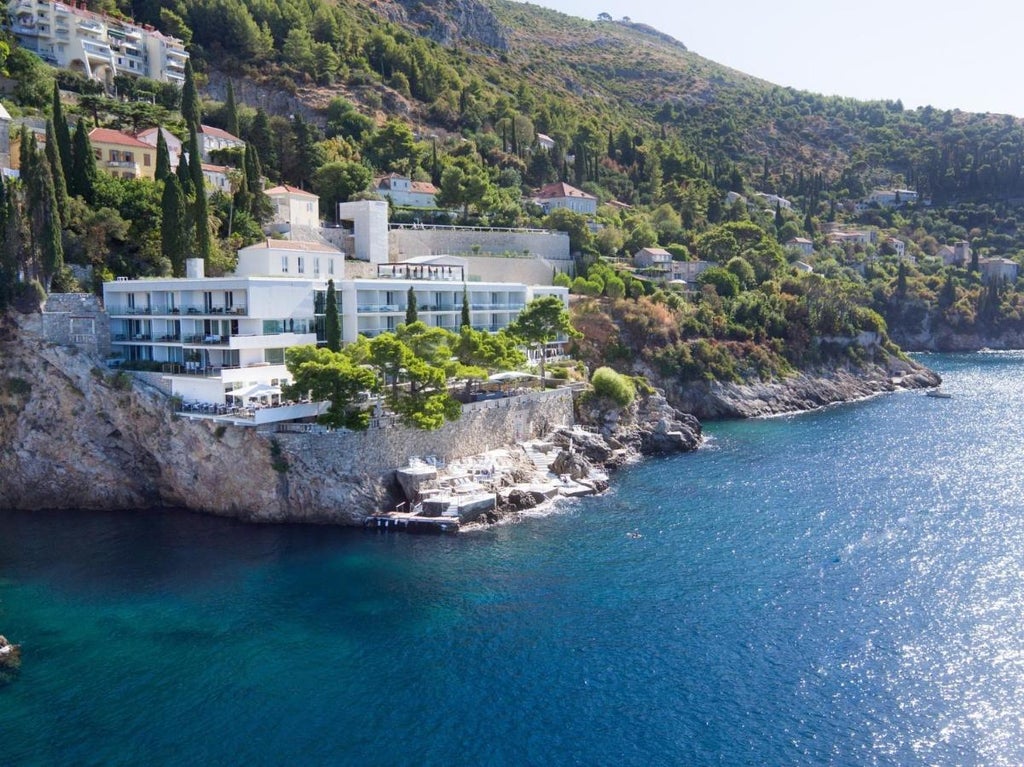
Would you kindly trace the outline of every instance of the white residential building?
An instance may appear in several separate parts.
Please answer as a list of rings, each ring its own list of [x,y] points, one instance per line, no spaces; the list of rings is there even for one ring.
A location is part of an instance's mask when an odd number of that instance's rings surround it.
[[[783,210],[792,210],[792,202],[775,194],[755,192],[755,196],[759,198],[765,205],[773,210],[777,207]]]
[[[221,192],[225,194],[232,194],[231,184],[229,174],[234,169],[227,166],[215,165],[207,163],[200,163],[206,186],[214,191]]]
[[[694,282],[701,273],[711,267],[712,263],[704,260],[684,261],[674,261],[670,263],[672,280],[682,280],[688,283]]]
[[[596,213],[598,201],[596,197],[563,182],[556,182],[544,186],[535,192],[533,199],[547,214],[558,208],[564,208],[587,215],[592,215]]]
[[[419,182],[393,173],[374,180],[374,191],[381,196],[389,199],[394,206],[403,207],[436,208],[436,196],[439,191],[431,182]]]
[[[873,205],[884,208],[893,208],[900,207],[906,204],[915,204],[918,200],[918,194],[915,190],[901,189],[875,189],[866,197],[858,207],[859,212]]]
[[[804,255],[813,255],[814,250],[813,241],[807,238],[801,237],[794,237],[784,243],[786,247]]]
[[[319,213],[319,196],[298,188],[286,185],[280,185],[267,190],[263,193],[271,200],[273,207],[273,223],[288,224],[295,227],[309,227],[314,228],[320,226]]]
[[[201,124],[198,138],[200,145],[200,152],[204,161],[209,161],[211,152],[226,149],[244,149],[246,142],[222,129]]]
[[[153,127],[142,131],[136,135],[137,139],[155,148],[158,142],[158,133],[162,133],[167,147],[171,170],[176,170],[182,153],[182,141],[176,136],[165,128],[157,128]]]
[[[906,243],[902,240],[891,236],[887,241],[888,243],[893,249],[897,258],[903,260],[906,256]]]
[[[141,25],[86,10],[84,4],[80,7],[50,0],[12,0],[6,5],[10,19],[10,30],[19,46],[35,53],[52,65],[76,71],[111,86],[115,75],[124,74],[179,84],[184,83],[184,66],[189,57],[181,40],[163,34],[148,25]]]
[[[670,270],[672,259],[671,253],[662,248],[652,247],[647,247],[639,250],[633,255],[634,265],[639,268],[650,269],[652,268],[664,271]]]
[[[537,133],[536,140],[539,147],[549,152],[555,149],[556,143],[554,139],[547,135],[542,133]]]

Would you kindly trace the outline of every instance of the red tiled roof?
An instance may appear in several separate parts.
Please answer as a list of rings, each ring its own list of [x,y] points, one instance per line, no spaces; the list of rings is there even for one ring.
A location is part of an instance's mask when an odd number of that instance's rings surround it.
[[[597,200],[595,197],[564,182],[556,182],[544,186],[539,189],[535,195],[537,199],[569,198],[590,199]]]
[[[90,131],[89,136],[91,142],[96,143],[100,143],[141,148],[152,150],[152,146],[141,141],[133,136],[119,132],[115,130],[104,128],[95,128]]]
[[[264,194],[269,195],[276,195],[287,194],[304,196],[317,198],[317,195],[289,185],[279,185],[264,191]]]
[[[411,191],[432,194],[437,194],[439,190],[430,182],[419,182],[413,181],[411,184]]]
[[[200,132],[204,135],[216,138],[243,143],[241,139],[224,130],[215,127],[204,125],[200,125]]]

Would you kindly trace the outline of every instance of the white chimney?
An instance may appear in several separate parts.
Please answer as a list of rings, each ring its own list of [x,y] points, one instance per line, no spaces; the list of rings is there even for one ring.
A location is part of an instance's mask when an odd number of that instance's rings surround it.
[[[203,258],[191,258],[186,260],[186,277],[192,279],[201,279],[205,277],[204,262]]]

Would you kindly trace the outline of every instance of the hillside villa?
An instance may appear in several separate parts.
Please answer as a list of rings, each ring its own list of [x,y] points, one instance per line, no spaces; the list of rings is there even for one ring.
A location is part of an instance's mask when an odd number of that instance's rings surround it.
[[[564,182],[557,182],[543,186],[534,193],[532,200],[540,206],[546,214],[555,209],[563,208],[587,215],[595,215],[597,208],[597,198]]]

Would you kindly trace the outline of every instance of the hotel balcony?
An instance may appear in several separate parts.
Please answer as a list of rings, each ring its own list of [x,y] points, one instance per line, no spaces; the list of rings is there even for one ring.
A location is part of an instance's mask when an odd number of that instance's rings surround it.
[[[179,66],[184,67],[184,62],[188,60],[189,54],[183,50],[172,48],[167,48],[166,53],[168,59],[175,59],[180,62]]]

